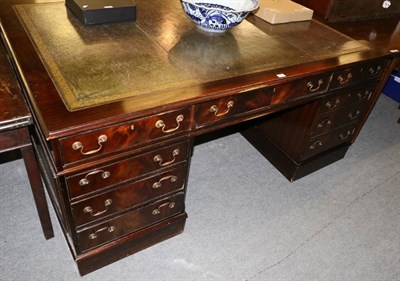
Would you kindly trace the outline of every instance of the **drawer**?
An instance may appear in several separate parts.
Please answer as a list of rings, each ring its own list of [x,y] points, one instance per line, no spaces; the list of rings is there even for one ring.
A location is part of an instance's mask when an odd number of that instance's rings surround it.
[[[321,114],[331,111],[336,110],[342,107],[347,106],[352,103],[365,102],[368,100],[375,89],[377,83],[375,83],[366,87],[354,89],[348,89],[340,92],[339,94],[327,97],[322,100],[319,112]]]
[[[357,122],[355,122],[348,125],[335,130],[329,133],[322,135],[318,137],[312,138],[306,147],[302,156],[300,160],[304,160],[338,145],[342,143],[349,142],[351,141],[351,137],[354,131]]]
[[[385,66],[386,61],[378,61],[366,65],[364,68],[364,72],[365,78],[379,77],[382,73]]]
[[[126,184],[116,189],[76,203],[72,203],[72,213],[77,227],[87,223],[113,214],[135,206],[135,205],[142,204],[154,199],[183,188],[186,176],[186,164],[180,164],[180,165],[169,171],[134,182]]]
[[[366,64],[358,65],[342,70],[334,72],[331,83],[330,89],[336,89],[353,85],[366,79],[374,78],[378,78],[381,74],[383,70],[385,63],[384,61],[376,61]]]
[[[97,225],[93,227],[87,228],[77,233],[79,246],[81,251],[85,251],[116,239],[128,234],[156,223],[183,212],[184,210],[184,193],[182,192],[127,213],[121,216]]]
[[[62,156],[64,164],[70,163],[92,157],[106,154],[115,151],[127,148],[138,144],[180,133],[190,130],[191,122],[191,108],[184,109],[131,121],[126,123],[87,133],[66,138],[60,140],[60,144],[62,152]]]
[[[265,108],[271,103],[273,88],[271,87],[264,88],[255,90],[210,101],[199,104],[196,108],[196,127],[198,128],[208,124],[223,120],[230,117],[243,113],[258,109]]]
[[[358,120],[367,102],[359,102],[361,103],[351,104],[351,105],[319,116],[316,120],[311,130],[310,136],[316,136],[327,132],[331,130],[342,126],[355,121]]]
[[[163,168],[169,167],[179,162],[187,160],[189,142],[185,142],[174,145],[168,146],[164,148],[130,158],[108,165],[96,167],[92,169],[66,178],[67,186],[70,199],[92,192],[97,191],[115,184],[134,179],[134,178],[151,172]]]
[[[327,91],[332,73],[330,73],[299,80],[274,87],[269,87],[255,90],[236,95],[231,96],[199,104],[196,109],[196,127],[201,127],[208,124],[226,119],[233,116],[254,110],[271,107],[275,105],[281,105],[285,103],[297,100],[311,94],[323,93]]]
[[[308,96],[314,94],[319,94],[327,92],[328,90],[332,74],[333,73],[325,73],[325,74],[309,77],[280,85],[276,87],[271,102],[271,107],[275,105],[281,104],[297,100]]]

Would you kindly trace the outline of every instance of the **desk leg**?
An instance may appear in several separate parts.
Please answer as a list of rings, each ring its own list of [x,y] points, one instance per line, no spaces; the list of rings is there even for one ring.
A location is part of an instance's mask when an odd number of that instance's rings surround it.
[[[36,157],[35,157],[32,145],[30,145],[20,149],[24,160],[34,199],[43,231],[45,238],[48,239],[54,237],[54,233],[48,209],[48,207],[40,174],[39,168],[37,165]]]

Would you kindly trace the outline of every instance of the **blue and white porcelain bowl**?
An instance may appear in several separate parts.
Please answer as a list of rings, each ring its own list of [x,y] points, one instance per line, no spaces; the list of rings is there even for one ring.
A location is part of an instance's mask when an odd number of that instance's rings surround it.
[[[250,12],[258,8],[259,4],[258,0],[181,0],[182,6],[187,15],[193,22],[197,24],[200,29],[211,32],[223,32],[231,28],[236,26],[242,22]]]

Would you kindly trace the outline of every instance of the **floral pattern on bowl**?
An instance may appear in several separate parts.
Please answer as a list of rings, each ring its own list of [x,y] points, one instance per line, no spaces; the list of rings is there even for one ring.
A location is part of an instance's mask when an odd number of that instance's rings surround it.
[[[246,10],[238,10],[232,7],[216,3],[211,3],[197,2],[181,0],[182,6],[187,15],[192,21],[198,25],[200,29],[211,32],[223,32],[231,28],[236,26],[242,22],[250,12],[258,7],[258,1],[252,0],[246,0],[241,2],[248,2],[251,4],[246,6]],[[236,1],[232,1],[233,3]]]

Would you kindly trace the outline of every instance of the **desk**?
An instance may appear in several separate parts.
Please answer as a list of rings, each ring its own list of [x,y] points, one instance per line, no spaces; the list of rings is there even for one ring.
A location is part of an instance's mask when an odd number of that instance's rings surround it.
[[[15,150],[20,150],[23,157],[28,175],[31,188],[41,224],[45,238],[48,239],[54,237],[50,216],[48,210],[47,203],[41,179],[40,172],[32,146],[30,137],[29,128],[32,124],[32,118],[16,79],[14,72],[8,59],[2,44],[0,44],[0,106],[1,110],[0,121],[0,153]]]
[[[249,138],[261,151],[267,145],[273,153],[264,155],[290,180],[294,180],[342,158],[362,127],[391,71],[396,53],[366,46],[315,21],[272,26],[252,16],[229,33],[214,35],[202,33],[187,19],[177,1],[151,0],[137,0],[138,17],[136,23],[84,27],[68,12],[62,2],[15,0],[0,4],[2,30],[32,108],[36,126],[34,146],[39,155],[47,189],[79,271],[83,275],[182,232],[186,221],[185,202],[186,186],[194,137],[229,127],[244,126],[243,133],[256,130],[263,138]]]

